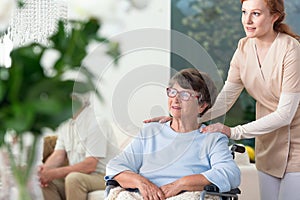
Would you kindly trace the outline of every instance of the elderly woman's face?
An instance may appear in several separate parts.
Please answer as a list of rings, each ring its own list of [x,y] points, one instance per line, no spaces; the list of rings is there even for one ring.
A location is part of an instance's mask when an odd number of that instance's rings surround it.
[[[193,120],[197,119],[200,107],[198,103],[198,93],[191,89],[186,89],[182,88],[179,84],[175,83],[171,88],[169,92],[168,105],[169,111],[171,115],[175,118],[180,119],[186,119],[191,118],[189,119]],[[188,98],[186,98],[186,96],[188,94],[180,93],[184,91],[187,92],[192,95]],[[175,97],[170,97],[170,96],[174,96]],[[176,93],[177,90],[177,95]]]

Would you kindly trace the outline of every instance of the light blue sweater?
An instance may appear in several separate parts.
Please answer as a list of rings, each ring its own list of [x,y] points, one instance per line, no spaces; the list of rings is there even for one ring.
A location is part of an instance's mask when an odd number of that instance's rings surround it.
[[[173,182],[178,179],[185,176],[195,174],[202,174],[211,182],[218,186],[221,192],[229,191],[230,189],[238,187],[240,183],[240,171],[233,159],[228,146],[228,138],[224,135],[220,133],[203,134],[198,130],[186,133],[179,133],[172,130],[169,123],[162,124],[160,123],[152,123],[146,125],[140,132],[136,138],[128,145],[122,153],[111,160],[108,164],[106,170],[106,180],[113,179],[114,176],[126,170],[130,170],[143,176],[148,179],[159,187],[166,184]]]

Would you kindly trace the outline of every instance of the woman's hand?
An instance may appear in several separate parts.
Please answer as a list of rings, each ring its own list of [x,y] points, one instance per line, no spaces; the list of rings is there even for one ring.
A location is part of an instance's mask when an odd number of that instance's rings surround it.
[[[143,179],[138,186],[139,191],[143,197],[144,200],[163,200],[165,199],[165,195],[164,195],[163,191],[154,184],[148,180],[147,179]]]
[[[154,122],[164,123],[172,120],[172,117],[168,116],[159,116],[161,117],[156,117],[142,121],[145,123],[149,123]]]
[[[231,132],[230,127],[227,126],[223,124],[219,123],[214,123],[216,124],[212,124],[205,127],[201,128],[201,131],[204,133],[219,132],[223,133],[224,134],[229,138],[230,138],[231,134]]]
[[[174,181],[176,182],[173,182],[163,186],[161,186],[161,189],[165,196],[165,198],[168,198],[174,196],[178,194],[182,191],[182,189],[179,183],[177,182],[179,181]]]
[[[163,200],[166,198],[165,197],[161,189],[154,184],[149,180],[141,175],[131,171],[123,171],[114,177],[115,180],[124,188],[137,188],[142,196],[144,200]]]

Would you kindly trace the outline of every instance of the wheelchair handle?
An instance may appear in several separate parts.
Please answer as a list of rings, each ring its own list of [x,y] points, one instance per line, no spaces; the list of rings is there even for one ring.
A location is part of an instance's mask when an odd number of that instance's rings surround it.
[[[245,151],[245,147],[241,145],[234,144],[231,148],[232,153],[233,152],[244,153]]]

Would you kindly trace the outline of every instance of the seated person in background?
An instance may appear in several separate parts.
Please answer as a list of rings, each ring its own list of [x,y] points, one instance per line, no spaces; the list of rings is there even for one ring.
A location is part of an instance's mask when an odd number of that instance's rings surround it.
[[[137,137],[126,147],[124,151],[109,162],[106,169],[106,180],[116,180],[122,188],[136,188],[144,199],[160,200],[174,196],[184,191],[201,191],[207,185],[212,183],[219,187],[221,192],[228,191],[239,186],[240,182],[240,171],[233,159],[228,146],[229,139],[224,135],[218,132],[211,134],[204,134],[199,131],[200,126],[205,126],[198,123],[197,117],[203,115],[213,104],[216,98],[217,90],[213,82],[207,75],[193,68],[189,68],[179,72],[172,77],[167,88],[168,102],[168,108],[170,113],[173,117],[172,121],[165,123],[152,123],[146,124]]]
[[[57,130],[57,134],[58,136],[54,152],[49,157],[44,164],[39,167],[39,171],[38,173],[43,194],[45,200],[86,200],[88,193],[97,190],[101,190],[105,188],[104,178],[106,163],[114,156],[118,153],[113,145],[113,135],[112,131],[108,125],[104,120],[99,121],[98,122],[93,109],[89,105],[89,103],[85,103],[75,116],[61,125]],[[69,165],[65,166],[65,161],[67,158]]]

